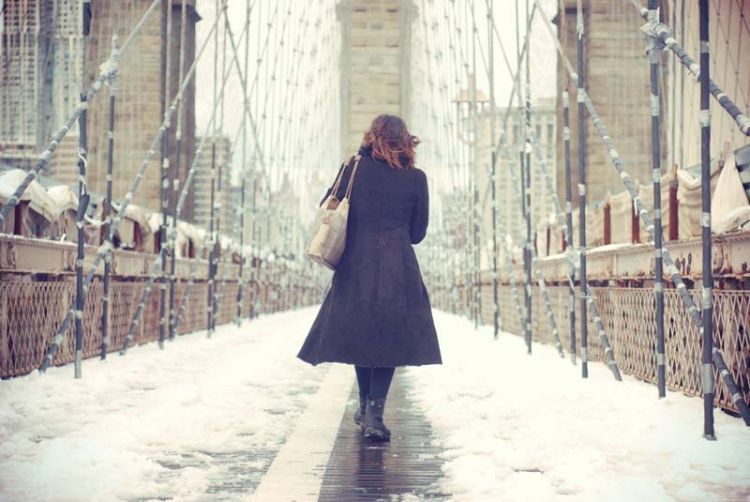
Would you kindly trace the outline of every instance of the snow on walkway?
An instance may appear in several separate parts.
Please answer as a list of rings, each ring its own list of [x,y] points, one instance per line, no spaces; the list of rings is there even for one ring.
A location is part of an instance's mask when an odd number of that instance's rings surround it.
[[[295,358],[316,310],[306,309],[245,322],[242,327],[220,326],[210,340],[201,332],[179,337],[160,352],[156,343],[133,348],[123,357],[112,353],[104,363],[94,359],[84,361],[82,380],[74,380],[72,365],[51,369],[44,375],[34,374],[0,383],[0,500],[76,500],[151,499],[160,498],[186,500],[237,499],[253,491],[282,443],[328,370],[311,367]]]
[[[750,429],[741,421],[716,410],[717,442],[702,440],[702,400],[670,392],[665,400],[658,400],[656,387],[624,375],[624,382],[615,382],[609,370],[601,363],[591,363],[589,380],[580,378],[580,366],[573,367],[568,359],[561,359],[552,347],[536,344],[528,357],[522,338],[504,333],[494,342],[490,328],[475,329],[466,319],[435,312],[445,365],[411,368],[416,395],[442,444],[449,492],[459,500],[546,500],[564,498],[579,500],[750,500]]]
[[[106,362],[84,360],[84,379],[74,380],[71,365],[0,383],[0,500],[228,500],[244,499],[255,490],[285,439],[303,424],[298,417],[314,412],[311,400],[325,378],[347,392],[345,366],[311,367],[294,358],[317,310],[312,308],[270,316],[244,323],[242,327],[222,326],[210,341],[201,333],[183,336],[160,351],[155,343],[131,349],[125,358],[112,353]],[[716,411],[717,443],[701,439],[702,400],[672,393],[658,401],[655,387],[627,377],[619,384],[602,364],[591,363],[589,380],[580,379],[580,368],[557,356],[553,348],[535,344],[533,356],[526,356],[522,338],[504,334],[495,342],[488,327],[475,331],[472,324],[462,318],[435,312],[445,365],[407,369],[413,396],[422,407],[443,450],[445,479],[441,490],[459,500],[547,500],[561,498],[580,500],[747,500],[750,496],[750,430],[738,420]],[[304,456],[297,444],[283,465],[292,466]],[[318,445],[316,463],[323,463],[330,450]],[[293,468],[289,483],[300,482],[300,468]],[[276,477],[273,492],[284,486],[284,479]],[[320,471],[305,485],[314,486]]]

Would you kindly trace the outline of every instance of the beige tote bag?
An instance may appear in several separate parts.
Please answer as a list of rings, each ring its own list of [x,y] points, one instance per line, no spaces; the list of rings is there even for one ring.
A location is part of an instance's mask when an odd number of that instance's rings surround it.
[[[342,169],[332,189],[331,193],[319,208],[316,218],[317,228],[308,248],[307,254],[314,261],[332,270],[339,264],[346,245],[346,235],[349,207],[349,203],[355,175],[362,156],[358,155],[354,157],[355,161],[345,195],[341,201],[336,198],[343,176],[345,169]]]

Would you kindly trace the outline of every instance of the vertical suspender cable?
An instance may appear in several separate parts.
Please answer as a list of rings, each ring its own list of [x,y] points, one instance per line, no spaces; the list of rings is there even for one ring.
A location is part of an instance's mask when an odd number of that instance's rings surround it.
[[[523,325],[523,329],[524,339],[527,346],[527,351],[531,353],[531,323],[532,319],[531,304],[531,280],[530,265],[527,254],[527,242],[524,242],[522,253],[524,276],[524,301],[526,313]],[[520,182],[519,192],[521,195],[522,206],[521,207],[521,218],[525,221],[527,213],[525,190],[526,185],[524,163],[524,154],[523,150],[519,150]],[[521,64],[522,58],[520,43],[520,11],[519,0],[515,0],[516,47],[516,58],[519,68]],[[515,136],[512,141],[517,145],[519,140]],[[520,102],[521,91],[519,86],[518,94]],[[511,233],[515,230],[511,227]],[[520,106],[518,112],[521,113]]]
[[[79,178],[78,183],[77,236],[76,282],[75,333],[75,378],[81,378],[82,374],[81,366],[83,347],[83,313],[85,297],[85,290],[83,274],[84,250],[85,239],[84,230],[84,219],[89,200],[86,177],[88,140],[87,135],[87,83],[88,77],[86,72],[87,50],[91,19],[91,6],[89,0],[82,0],[82,44],[81,89],[80,98],[83,110],[78,118],[79,126],[78,167]]]
[[[497,340],[500,330],[500,325],[498,291],[497,232],[497,210],[496,177],[496,118],[497,113],[495,100],[494,77],[494,38],[492,30],[494,19],[494,0],[489,0],[487,16],[488,18],[488,40],[490,108],[491,168],[490,173],[491,195],[492,227],[492,276],[493,298],[493,316],[494,336]]]
[[[252,195],[251,202],[251,225],[252,271],[251,276],[253,279],[255,286],[253,306],[250,310],[249,317],[251,318],[258,314],[260,307],[260,255],[258,242],[257,225],[257,196],[258,160],[259,150],[257,146],[258,137],[256,136],[256,143],[254,151],[251,191]],[[260,73],[260,67],[262,60],[261,46],[262,20],[262,10],[263,0],[258,0],[259,4],[258,9],[258,38],[256,48],[256,82]],[[255,116],[259,117],[259,86],[255,86]]]
[[[713,408],[714,404],[714,376],[712,362],[713,343],[712,296],[713,281],[712,266],[711,205],[711,168],[710,147],[711,135],[710,112],[710,92],[709,87],[710,77],[709,28],[709,13],[708,0],[699,0],[700,78],[700,90],[701,158],[701,184],[702,206],[701,224],[702,228],[702,265],[703,277],[702,300],[702,383],[704,406],[704,438],[715,440]]]
[[[473,175],[469,178],[473,196],[473,224],[472,228],[473,258],[472,282],[473,286],[473,313],[475,329],[479,327],[481,312],[481,284],[479,255],[480,251],[480,240],[479,236],[480,214],[478,179],[478,170],[479,127],[477,88],[476,40],[477,34],[476,24],[473,23],[471,29],[472,53],[471,122],[471,164],[470,171]],[[471,7],[473,14],[474,4],[473,1]]]
[[[525,184],[524,188],[526,228],[525,260],[528,289],[527,294],[527,321],[528,325],[527,332],[527,348],[529,355],[532,351],[532,311],[533,307],[531,290],[532,278],[532,254],[533,238],[532,231],[531,180],[532,176],[531,165],[531,96],[530,73],[530,32],[531,28],[529,2],[526,0],[526,37],[529,42],[529,48],[526,52],[525,111],[525,123],[526,137],[524,149]]]
[[[464,289],[465,293],[465,306],[468,319],[473,319],[472,286],[472,271],[471,267],[473,242],[472,231],[473,213],[473,209],[469,211],[469,219],[466,226],[465,231],[466,252],[464,258],[464,264],[465,285]],[[471,146],[468,141],[468,133],[466,136],[467,140],[463,146],[462,151],[463,168],[462,173],[465,179],[466,201],[466,206],[472,208],[473,204],[471,188],[471,177],[470,160],[466,156],[471,154]],[[470,94],[470,82],[468,81],[469,71],[468,56],[463,57],[463,49],[465,44],[468,52],[468,40],[462,41],[462,31],[457,21],[457,37],[459,46],[462,56],[462,60],[467,80],[467,94]],[[464,134],[467,131],[469,118],[470,109],[467,109],[467,119],[462,119],[462,113],[461,106],[459,103],[457,118],[460,128],[460,121],[464,120]],[[464,20],[467,17],[465,11]]]
[[[659,71],[661,44],[659,39],[655,37],[649,37],[648,55],[650,66],[650,95],[652,150],[653,213],[654,217],[655,295],[655,317],[657,341],[656,345],[658,397],[666,397],[665,372],[664,308],[664,293],[662,247],[663,231],[661,209],[661,183],[660,120]],[[648,0],[648,17],[650,23],[659,23],[659,18],[658,0]]]
[[[168,245],[170,250],[169,285],[169,339],[173,340],[176,334],[175,329],[176,314],[175,309],[175,276],[176,254],[177,208],[177,201],[179,196],[180,182],[180,167],[182,144],[182,134],[183,106],[181,102],[177,112],[175,139],[175,161],[172,171],[172,197],[171,206],[172,219],[168,234]],[[185,61],[187,18],[186,0],[182,0],[181,4],[179,60],[178,81],[182,82],[184,75],[184,65]]]
[[[679,123],[684,125],[685,93],[685,72],[680,72],[680,104]],[[684,47],[685,39],[685,0],[680,0],[680,45]],[[685,137],[684,128],[680,127],[680,146],[678,160],[678,166],[682,168],[686,167],[684,163]],[[673,8],[677,7],[673,4]]]
[[[220,299],[217,278],[219,266],[219,259],[225,256],[231,257],[231,242],[225,251],[222,247],[221,234],[221,221],[224,193],[223,195],[224,186],[223,179],[225,174],[224,169],[229,169],[229,158],[232,148],[224,137],[224,130],[225,106],[224,94],[219,95],[220,107],[219,136],[224,147],[224,151],[221,160],[218,164],[218,169],[216,185],[216,194],[214,200],[214,207],[212,207],[212,214],[215,219],[215,223],[214,234],[216,238],[212,280],[213,284],[213,293],[211,303],[212,312],[211,321],[211,334],[215,331]],[[225,73],[226,65],[227,21],[225,24],[222,38],[221,61],[221,74]],[[225,264],[224,271],[228,270],[229,267]]]
[[[167,229],[168,223],[167,216],[168,210],[169,188],[168,184],[170,164],[169,137],[169,123],[166,124],[167,130],[162,139],[162,162],[160,192],[161,200],[161,220],[160,243],[161,268],[160,285],[159,339],[159,348],[163,349],[167,329],[166,310],[166,288],[167,282],[166,271],[167,259],[169,252],[167,241]],[[163,90],[164,95],[163,106],[163,114],[166,115],[170,103],[171,49],[172,10],[171,5],[172,0],[163,0],[163,13],[166,17],[166,38],[164,42],[164,67]]]
[[[237,309],[235,323],[238,327],[240,325],[243,307],[244,265],[245,258],[244,245],[244,238],[245,230],[244,226],[245,208],[246,174],[249,170],[247,168],[247,112],[243,113],[242,130],[243,137],[242,144],[242,160],[239,214],[239,269],[238,278]],[[249,66],[249,28],[251,11],[250,4],[250,0],[246,0],[246,7],[245,30],[248,34],[245,39],[244,64],[243,98],[245,111],[249,107],[248,98],[247,81],[249,77],[248,70]]]
[[[107,165],[106,182],[106,194],[103,209],[103,213],[105,221],[104,234],[104,239],[107,245],[111,247],[112,240],[111,221],[112,190],[114,139],[114,135],[116,100],[117,83],[116,75],[108,81],[109,86],[108,135]],[[102,336],[100,350],[100,359],[105,360],[109,343],[109,313],[110,299],[109,294],[110,290],[111,256],[108,254],[104,261],[103,293],[102,298],[102,311],[101,328]],[[118,52],[118,38],[115,31],[112,36],[112,52],[115,56]]]
[[[578,162],[579,226],[580,280],[581,295],[580,304],[581,339],[581,348],[582,378],[588,378],[587,302],[586,245],[586,182],[585,149],[586,141],[584,115],[585,111],[584,40],[584,26],[582,0],[577,0],[576,13],[577,48],[577,85],[578,121]]]
[[[217,130],[215,120],[212,125],[211,144],[210,190],[209,211],[209,241],[208,264],[207,313],[207,335],[211,337],[213,330],[214,267],[216,247],[216,239],[214,225],[214,214],[216,155],[216,138]],[[217,100],[218,66],[219,51],[218,33],[218,28],[214,33],[213,90],[213,98],[214,104]],[[218,3],[216,5],[215,14],[217,22],[220,15],[220,7]]]

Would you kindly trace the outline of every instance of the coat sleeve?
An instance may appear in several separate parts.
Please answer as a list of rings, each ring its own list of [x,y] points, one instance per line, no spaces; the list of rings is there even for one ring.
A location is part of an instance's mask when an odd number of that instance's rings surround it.
[[[417,199],[412,211],[410,223],[410,237],[412,244],[417,244],[424,239],[428,225],[429,215],[429,196],[426,176],[423,171],[418,171],[418,178]]]
[[[341,200],[346,192],[346,190],[352,170],[353,164],[355,158],[354,157],[347,163],[342,163],[340,168],[330,187],[328,189],[318,205],[321,206],[331,194],[337,179],[342,176],[342,180],[336,195],[337,199]],[[342,171],[344,171],[343,176],[342,175]]]

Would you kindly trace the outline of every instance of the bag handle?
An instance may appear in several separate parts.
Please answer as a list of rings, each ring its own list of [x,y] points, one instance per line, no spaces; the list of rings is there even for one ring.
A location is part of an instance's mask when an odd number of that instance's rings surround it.
[[[350,178],[347,189],[345,194],[345,198],[350,199],[353,185],[354,178],[359,165],[361,159],[361,155],[357,155],[352,158],[356,160]]]
[[[336,193],[337,195],[342,180],[345,169],[345,165],[342,165],[342,166],[338,175],[331,189],[331,191],[329,197],[337,198],[336,197]]]

